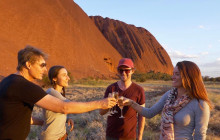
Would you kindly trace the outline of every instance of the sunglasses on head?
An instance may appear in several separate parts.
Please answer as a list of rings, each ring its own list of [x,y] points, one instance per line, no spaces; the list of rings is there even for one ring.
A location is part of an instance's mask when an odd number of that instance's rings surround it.
[[[123,72],[124,70],[126,74],[129,74],[132,69],[118,69],[118,71],[121,75]]]

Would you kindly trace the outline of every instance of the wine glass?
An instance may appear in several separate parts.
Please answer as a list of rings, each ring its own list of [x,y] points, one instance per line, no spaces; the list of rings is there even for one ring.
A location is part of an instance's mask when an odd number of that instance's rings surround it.
[[[110,108],[108,116],[112,116],[114,113],[114,107],[112,108]],[[113,93],[109,93],[108,97],[114,97],[114,91]]]
[[[119,95],[119,93],[118,92],[114,92],[114,97],[116,100],[117,101],[118,101]],[[118,112],[116,109],[116,104],[113,108],[113,112],[115,113],[119,113]]]
[[[123,112],[123,106],[124,108],[123,101],[123,96],[120,96],[118,99],[118,105],[121,111],[121,116],[118,118],[124,118],[123,114],[122,110]]]

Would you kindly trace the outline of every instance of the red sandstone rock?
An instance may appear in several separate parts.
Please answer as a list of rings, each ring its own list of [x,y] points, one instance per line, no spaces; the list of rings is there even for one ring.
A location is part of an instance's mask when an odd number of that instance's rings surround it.
[[[4,0],[0,2],[0,68],[0,75],[6,76],[8,74],[16,72],[17,60],[17,51],[25,47],[27,44],[35,46],[49,54],[48,64],[48,68],[53,65],[64,65],[72,74],[76,78],[86,77],[90,76],[107,77],[113,74],[112,71],[115,70],[118,61],[121,57],[114,47],[108,42],[100,32],[95,25],[81,8],[71,0]]]
[[[63,65],[70,71],[74,78],[79,78],[91,76],[94,77],[108,77],[114,75],[118,61],[122,57],[130,57],[135,61],[135,65],[139,71],[146,72],[150,70],[158,71],[167,73],[171,73],[172,65],[168,55],[152,35],[143,28],[139,28],[117,21],[108,19],[104,19],[100,17],[96,19],[102,33],[97,28],[94,23],[78,5],[71,0],[1,0],[0,3],[0,69],[0,75],[6,76],[9,74],[16,72],[17,60],[17,52],[29,44],[37,47],[41,49],[49,55],[48,64],[48,68],[53,65]],[[113,31],[113,35],[109,33]]]
[[[145,72],[147,72],[152,71],[165,73],[172,74],[173,66],[169,56],[162,46],[161,46],[155,38],[150,32],[145,29],[140,27],[136,27],[133,25],[129,25],[125,23],[120,21],[107,18],[105,18],[98,16],[90,16],[90,17],[94,22],[98,28],[109,42],[117,49],[120,54],[124,57],[132,58],[138,71]]]

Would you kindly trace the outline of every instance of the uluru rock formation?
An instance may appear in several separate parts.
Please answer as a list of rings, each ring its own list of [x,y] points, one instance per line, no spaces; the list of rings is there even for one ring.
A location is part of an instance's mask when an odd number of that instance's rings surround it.
[[[116,66],[118,61],[121,57],[114,47],[108,42],[83,10],[71,0],[4,0],[0,2],[0,68],[0,75],[7,75],[16,72],[17,60],[17,51],[25,47],[27,44],[35,46],[40,49],[49,54],[48,63],[49,67],[53,65],[63,65],[71,72],[74,77],[78,78],[91,76],[104,77],[111,75]]]
[[[169,57],[164,49],[159,44],[153,36],[143,28],[137,28],[118,21],[107,19],[97,18],[96,25],[80,7],[72,0],[2,0],[0,3],[0,69],[0,75],[7,76],[8,74],[16,72],[17,60],[17,52],[27,45],[31,45],[41,49],[49,55],[48,64],[48,68],[53,65],[63,65],[70,71],[74,78],[79,78],[91,76],[94,77],[108,77],[114,75],[115,70],[119,59],[123,57],[129,57],[133,59],[138,70],[144,72],[150,71],[151,70],[169,73],[173,66],[170,61]],[[105,33],[105,29],[114,32],[113,34]],[[102,32],[98,31],[103,27],[101,25],[105,25]],[[99,29],[95,26],[100,25]],[[107,27],[106,24],[112,25]]]
[[[145,29],[140,27],[136,27],[133,25],[129,25],[123,22],[116,20],[115,20],[108,18],[104,18],[100,16],[90,16],[90,17],[94,22],[98,28],[109,42],[117,49],[120,54],[124,57],[132,58],[138,71],[143,72],[147,72],[151,71],[172,74],[173,66],[169,56],[162,46],[161,46],[155,38],[150,32]]]

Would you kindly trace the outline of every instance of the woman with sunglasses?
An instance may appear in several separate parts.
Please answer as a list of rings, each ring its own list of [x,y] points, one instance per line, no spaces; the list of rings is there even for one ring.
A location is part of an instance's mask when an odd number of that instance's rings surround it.
[[[42,128],[41,139],[44,140],[54,140],[63,139],[63,140],[67,137],[66,128],[66,121],[71,127],[70,131],[74,130],[73,129],[73,124],[74,126],[72,119],[67,119],[67,114],[57,113],[47,110],[43,109],[44,124]],[[52,86],[52,88],[50,88],[46,91],[47,93],[60,99],[68,102],[69,100],[65,98],[65,87],[69,86],[68,85],[68,81],[70,80],[67,70],[62,66],[55,66],[51,67],[48,73],[48,76]]]
[[[172,84],[173,88],[164,94],[160,100],[154,105],[150,108],[144,108],[137,104],[133,101],[129,99],[124,99],[125,105],[129,105],[139,113],[147,118],[151,118],[158,114],[162,111],[161,118],[161,131],[160,140],[175,140],[184,139],[193,140],[191,139],[200,140],[206,140],[206,133],[208,125],[210,114],[210,110],[212,106],[207,94],[202,78],[199,68],[195,63],[188,61],[181,61],[183,62],[178,62],[176,66],[173,71]]]

